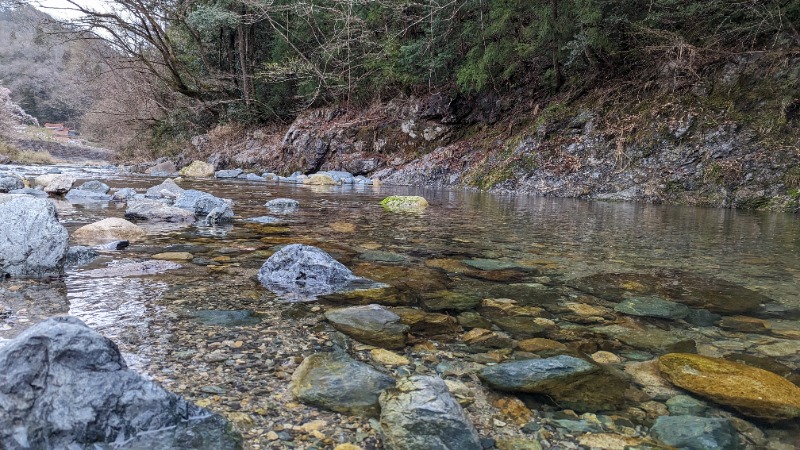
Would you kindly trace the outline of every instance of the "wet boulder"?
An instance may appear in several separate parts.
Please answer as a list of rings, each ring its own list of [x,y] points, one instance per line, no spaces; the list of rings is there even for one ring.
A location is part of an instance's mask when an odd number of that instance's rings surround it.
[[[300,244],[292,244],[284,247],[272,255],[262,266],[257,277],[262,285],[274,293],[283,296],[312,298],[317,296],[347,291],[386,286],[367,279],[356,276],[352,271],[319,248]]]
[[[233,218],[234,214],[228,202],[225,200],[204,192],[196,190],[185,190],[179,195],[174,204],[174,207],[184,209],[193,213],[199,219],[214,223],[230,222]]]
[[[96,448],[113,444],[115,448],[164,448],[241,449],[241,439],[222,417],[203,409],[168,391],[128,369],[116,345],[74,317],[56,317],[36,324],[0,348],[0,392],[4,393],[0,406],[0,448]]]
[[[768,371],[731,361],[691,354],[672,353],[659,357],[659,368],[663,376],[674,385],[715,402],[732,408],[747,416],[768,420],[780,420],[800,418],[800,388],[781,376]]]
[[[243,173],[243,169],[236,169],[226,170],[222,170],[215,172],[214,177],[224,179],[229,179],[236,178]]]
[[[0,199],[0,278],[5,276],[34,278],[60,275],[63,271],[64,262],[68,247],[68,234],[66,229],[59,223],[55,207],[47,200],[27,196],[3,195]]]
[[[442,378],[428,376],[412,376],[398,381],[396,387],[387,389],[380,395],[381,414],[380,419],[384,445],[390,450],[434,449],[439,450],[479,450],[483,448],[477,432],[456,399],[450,392]]]
[[[109,218],[81,227],[72,234],[76,241],[85,244],[100,244],[120,240],[136,241],[144,237],[146,233],[142,228],[124,219],[116,218]]]
[[[399,349],[405,346],[408,332],[410,327],[402,322],[401,318],[396,314],[381,306],[373,304],[374,305],[357,306],[332,310],[325,313],[326,318],[339,331],[361,342],[379,347],[391,349]]]
[[[75,181],[73,177],[66,175],[62,175],[58,174],[53,176],[49,183],[45,185],[43,190],[48,194],[59,195],[63,195],[67,193],[72,187]]]
[[[23,181],[19,178],[15,176],[11,175],[0,175],[0,193],[6,193],[13,190],[22,189],[25,187]]]
[[[149,199],[133,199],[128,202],[125,214],[125,218],[133,220],[142,220],[154,222],[170,222],[175,223],[186,222],[190,223],[195,221],[195,216],[193,212],[184,209],[166,205],[160,201]]]
[[[340,352],[333,353],[318,353],[305,358],[293,375],[290,388],[293,396],[304,403],[346,414],[377,417],[379,412],[378,395],[385,389],[395,385],[394,379],[364,363],[355,360]]]
[[[152,176],[172,176],[177,170],[174,164],[170,161],[164,161],[148,168],[145,171],[146,174]]]

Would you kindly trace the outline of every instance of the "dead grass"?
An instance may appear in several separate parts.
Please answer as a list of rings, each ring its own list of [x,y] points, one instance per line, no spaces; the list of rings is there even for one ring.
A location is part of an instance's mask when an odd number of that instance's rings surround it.
[[[54,164],[55,162],[53,157],[49,152],[25,151],[21,151],[11,144],[7,142],[0,140],[0,155],[4,155],[17,164]]]

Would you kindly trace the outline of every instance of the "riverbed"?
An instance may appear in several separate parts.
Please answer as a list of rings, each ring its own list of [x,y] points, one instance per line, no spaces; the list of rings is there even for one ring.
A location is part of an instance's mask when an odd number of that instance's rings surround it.
[[[597,356],[620,371],[677,349],[759,365],[798,383],[800,363],[800,218],[791,214],[498,195],[477,192],[389,186],[310,186],[238,180],[194,179],[179,184],[232,200],[236,220],[224,226],[189,226],[140,223],[148,235],[123,250],[107,251],[88,265],[68,269],[63,280],[47,285],[8,281],[4,291],[26,292],[30,301],[47,297],[49,303],[17,309],[5,318],[0,337],[9,338],[32,323],[53,314],[72,314],[118,343],[130,366],[175,392],[230,418],[245,435],[247,448],[329,448],[348,441],[365,448],[381,448],[376,422],[311,408],[294,400],[287,388],[294,368],[309,354],[340,347],[394,375],[437,374],[462,383],[470,394],[467,410],[482,436],[492,439],[525,437],[542,441],[545,448],[576,448],[582,432],[557,426],[556,419],[592,423],[592,413],[625,418],[627,425],[603,425],[593,430],[642,440],[655,417],[667,413],[665,399],[630,381],[645,394],[629,395],[623,404],[585,414],[538,398],[523,398],[532,412],[512,413],[498,401],[506,396],[483,387],[474,375],[477,367],[514,359],[544,356],[553,351]],[[267,291],[254,279],[260,267],[281,245],[299,243],[320,247],[358,274],[392,286],[380,296],[333,296],[313,302],[290,302]],[[371,347],[345,339],[327,323],[322,313],[332,308],[373,302],[383,303],[411,322],[412,309],[435,315],[412,324],[412,343],[400,352],[408,364],[386,364],[372,360]],[[797,420],[775,424],[753,420],[708,402],[702,415],[735,417],[751,448],[793,448],[798,443]],[[614,308],[622,298],[640,295],[676,298],[702,314],[675,320],[622,314]],[[72,203],[57,200],[60,219],[70,232],[105,217],[124,217],[124,202]],[[114,188],[132,187],[141,192],[164,179],[118,173],[114,167],[59,167],[81,181],[99,179]],[[537,338],[561,345],[527,352],[511,344],[482,346],[465,337],[470,329],[485,327],[518,342]],[[301,207],[270,226],[250,223],[245,219],[270,214],[263,205],[274,198],[293,198]],[[385,210],[378,203],[388,195],[421,195],[431,204],[423,212],[399,213]],[[138,272],[135,265],[163,252],[187,252],[191,257],[151,271]],[[7,166],[3,168],[27,177],[44,172],[45,168]],[[496,299],[510,299],[516,309],[502,309]],[[732,307],[759,298],[756,307]],[[302,428],[317,419],[319,426]]]

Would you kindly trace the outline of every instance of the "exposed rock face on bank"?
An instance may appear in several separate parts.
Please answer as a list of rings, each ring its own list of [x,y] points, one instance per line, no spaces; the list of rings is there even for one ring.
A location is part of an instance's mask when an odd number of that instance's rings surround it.
[[[116,448],[160,448],[241,449],[241,441],[224,419],[184,400],[129,370],[115,344],[89,328],[75,317],[55,317],[33,326],[0,349],[0,392],[4,393],[0,406],[0,448],[80,448],[114,443]]]
[[[337,170],[375,177],[390,184],[462,186],[562,197],[726,207],[796,210],[800,196],[800,156],[796,153],[798,122],[788,104],[796,104],[796,92],[782,98],[774,80],[781,79],[785,86],[797,85],[797,56],[779,63],[762,61],[756,54],[728,64],[690,88],[675,89],[671,69],[665,69],[661,78],[635,96],[621,92],[610,95],[613,86],[578,92],[565,92],[549,98],[527,98],[528,93],[490,94],[476,97],[438,93],[422,98],[400,98],[359,111],[343,111],[337,108],[309,110],[285,128],[255,129],[230,135],[221,129],[193,138],[186,155],[202,155],[218,169],[239,168],[273,171],[281,175]],[[190,157],[177,158],[180,165],[191,163]],[[615,87],[628,92],[629,87]]]

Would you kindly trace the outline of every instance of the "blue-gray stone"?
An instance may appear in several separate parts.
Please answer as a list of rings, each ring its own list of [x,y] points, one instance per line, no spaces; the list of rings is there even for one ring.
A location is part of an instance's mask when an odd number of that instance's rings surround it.
[[[91,190],[84,190],[75,188],[77,189],[72,189],[65,195],[65,199],[73,203],[82,203],[103,202],[111,201],[111,196],[106,194]]]
[[[236,178],[243,173],[243,170],[239,169],[232,169],[230,170],[222,170],[215,172],[215,177],[218,178]]]
[[[250,173],[245,176],[245,177],[246,180],[251,181],[264,181],[267,179],[263,177],[256,174]]]
[[[682,449],[699,450],[735,450],[741,448],[737,432],[730,420],[721,418],[710,418],[691,416],[662,416],[657,418],[655,423],[650,431],[653,437],[670,446]]]
[[[615,306],[615,311],[628,315],[669,319],[680,319],[684,318],[689,314],[690,310],[686,305],[662,299],[658,297],[635,297],[624,300]]]
[[[257,325],[262,320],[255,316],[252,311],[246,310],[199,310],[190,314],[198,321],[206,325],[222,326],[227,327]]]
[[[293,199],[283,198],[277,198],[267,202],[265,205],[271,212],[280,214],[284,214],[291,213],[297,210],[300,205],[298,201]]]
[[[292,244],[284,247],[273,254],[262,266],[257,277],[262,285],[274,293],[280,295],[298,296],[306,298],[363,288],[379,287],[384,285],[354,275],[351,271],[328,254],[316,247],[299,244]]]
[[[118,190],[112,195],[111,199],[114,201],[126,201],[132,198],[134,198],[137,194],[134,188],[123,188]]]
[[[667,400],[666,403],[671,415],[676,416],[681,416],[685,415],[690,416],[699,416],[708,409],[708,406],[703,402],[687,395],[677,395]]]
[[[430,450],[483,450],[481,440],[476,430],[457,401],[450,392],[442,378],[416,375],[399,380],[395,388],[386,389],[380,396],[381,415],[380,424],[385,446],[390,449],[403,450],[423,449]]]
[[[213,211],[217,223],[226,222],[231,221],[234,215],[230,205],[224,200],[207,193],[196,190],[185,190],[179,195],[174,204],[175,208],[181,208],[193,212],[197,218],[206,219]]]
[[[73,246],[68,249],[66,257],[65,266],[72,267],[82,266],[89,263],[99,256],[96,250],[87,246]]]
[[[241,438],[222,417],[192,404],[128,369],[116,345],[74,317],[56,317],[36,324],[0,348],[0,393],[0,448],[16,449],[75,448],[161,449],[174,448],[201,449],[241,449]]]
[[[12,176],[0,176],[0,193],[6,193],[10,191],[21,189],[25,188],[23,181],[19,178],[15,176],[11,175]]]
[[[547,393],[553,386],[561,386],[566,382],[570,381],[577,377],[590,374],[598,370],[597,366],[582,359],[566,355],[561,355],[550,358],[532,359],[503,363],[487,367],[479,372],[479,377],[492,387],[503,391],[538,393]]]
[[[95,192],[101,194],[106,194],[110,191],[110,187],[106,184],[100,181],[96,180],[92,180],[84,183],[80,186],[75,189]]]
[[[260,216],[258,217],[249,218],[245,220],[247,222],[261,224],[274,224],[283,223],[283,220],[272,216]]]
[[[184,189],[179,186],[171,179],[166,179],[160,184],[147,189],[144,197],[157,199],[160,198],[165,198],[174,199],[184,192]]]
[[[395,385],[394,379],[364,363],[354,360],[341,351],[333,353],[318,353],[307,357],[294,373],[290,387],[294,397],[304,403],[346,414],[376,417],[379,412],[379,394],[385,389]]]
[[[27,188],[18,189],[12,190],[7,193],[11,194],[26,195],[41,198],[47,198],[48,194],[41,189]]]

